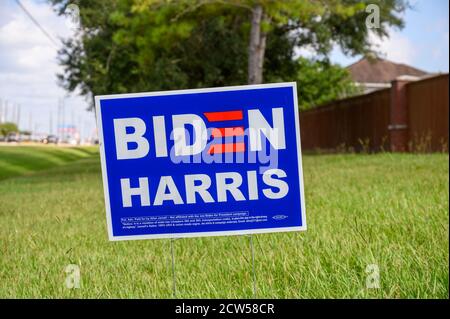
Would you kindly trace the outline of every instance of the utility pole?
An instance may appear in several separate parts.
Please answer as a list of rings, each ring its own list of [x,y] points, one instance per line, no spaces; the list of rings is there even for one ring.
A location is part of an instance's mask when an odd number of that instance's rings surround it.
[[[30,109],[29,118],[29,122],[28,126],[30,133],[33,133],[32,120],[32,112]]]
[[[50,111],[49,126],[49,134],[53,134],[53,119],[52,117],[53,113],[51,112]]]
[[[18,129],[20,129],[20,125],[21,109],[21,105],[19,104],[17,104],[17,124],[16,122]]]
[[[8,102],[9,101],[5,100],[4,109],[4,122],[7,122],[8,120]]]
[[[82,116],[78,115],[77,126],[77,128],[78,138],[81,145],[82,139],[82,130],[81,117]]]
[[[16,121],[17,105],[13,103],[12,106],[11,122],[15,123]]]
[[[75,125],[74,112],[72,108],[71,115],[71,126],[70,130],[71,134],[69,135],[71,135],[71,139],[75,138],[76,137],[75,134]]]
[[[65,109],[64,98],[62,98],[61,101],[62,116],[61,121],[62,121],[61,125],[62,129],[62,139],[66,138],[65,137],[64,135],[66,127],[65,129]]]
[[[60,130],[61,116],[61,105],[60,98],[58,98],[57,109],[57,121],[56,130],[57,128],[56,134],[59,140],[61,140]]]

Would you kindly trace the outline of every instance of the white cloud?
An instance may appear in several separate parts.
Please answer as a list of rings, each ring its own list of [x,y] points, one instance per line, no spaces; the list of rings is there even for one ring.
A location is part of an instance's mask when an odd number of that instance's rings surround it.
[[[381,53],[383,57],[394,62],[408,64],[414,64],[414,60],[416,56],[417,52],[413,44],[407,37],[396,31],[391,29],[389,32],[389,37],[385,37],[381,38],[372,33],[369,34],[369,40],[373,47],[376,51]]]
[[[57,83],[56,74],[62,71],[57,62],[57,53],[58,47],[49,39],[44,34],[29,18],[14,1],[5,2],[1,0],[0,5],[1,18],[0,25],[0,100],[7,100],[9,105],[20,104],[23,119],[20,126],[29,130],[27,117],[32,114],[34,127],[38,127],[43,131],[49,131],[49,121],[50,113],[53,112],[53,132],[56,127],[56,113],[58,99],[68,94]],[[36,3],[30,0],[21,0],[24,5],[51,36],[55,41],[62,37],[67,37],[71,35],[70,25],[64,17],[59,17],[47,2]],[[86,113],[87,104],[83,97],[72,96],[66,99],[66,103],[70,109],[66,110],[68,114],[75,114],[71,117],[77,118],[81,117],[83,121],[87,121],[92,129],[94,125],[94,113]],[[67,121],[71,120],[69,115]]]

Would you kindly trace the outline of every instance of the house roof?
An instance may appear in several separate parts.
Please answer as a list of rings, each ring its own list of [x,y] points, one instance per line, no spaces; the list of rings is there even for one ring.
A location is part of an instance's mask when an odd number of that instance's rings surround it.
[[[352,77],[353,81],[360,83],[388,83],[400,76],[415,76],[420,77],[428,75],[429,73],[407,65],[395,63],[384,59],[378,58],[371,59],[363,58],[347,67]]]

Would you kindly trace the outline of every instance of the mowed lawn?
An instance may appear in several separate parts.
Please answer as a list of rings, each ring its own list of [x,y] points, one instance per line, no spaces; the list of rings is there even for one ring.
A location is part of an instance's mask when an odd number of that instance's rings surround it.
[[[448,154],[421,155],[384,153],[375,155],[307,155],[303,157],[308,230],[304,232],[254,235],[257,288],[257,298],[449,298],[449,203]],[[172,298],[172,280],[170,244],[169,239],[119,242],[109,242],[107,238],[103,193],[98,154],[91,149],[86,150],[86,157],[55,167],[29,174],[35,164],[43,168],[38,159],[47,156],[48,148],[15,148],[21,153],[19,162],[12,149],[0,148],[0,176],[10,176],[0,181],[0,298],[75,298],[79,297],[100,298]],[[179,239],[175,241],[177,297],[194,298],[252,298],[251,255],[248,236]],[[65,268],[70,264],[79,265],[81,273],[80,289],[67,289]],[[366,283],[368,274],[379,267],[379,288],[368,289]],[[69,149],[52,148],[51,152],[57,158],[63,158]],[[26,175],[11,177],[11,166],[18,172],[24,167]]]
[[[12,177],[31,173],[40,170],[46,169],[65,164],[69,162],[83,158],[89,157],[97,153],[97,147],[55,147],[50,145],[48,146],[16,146],[0,146],[0,180]]]

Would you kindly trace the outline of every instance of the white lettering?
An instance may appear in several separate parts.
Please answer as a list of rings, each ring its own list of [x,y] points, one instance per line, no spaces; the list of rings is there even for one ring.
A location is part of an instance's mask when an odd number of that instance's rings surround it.
[[[170,200],[174,202],[174,204],[183,204],[183,201],[177,188],[171,176],[162,176],[159,183],[155,198],[154,205],[155,206],[162,205],[163,201]],[[166,191],[166,187],[169,191],[167,194]]]
[[[154,133],[155,145],[156,157],[167,157],[168,155],[167,147],[166,130],[164,116],[154,116],[153,119]]]
[[[132,201],[131,196],[140,196],[141,206],[150,206],[150,200],[148,184],[148,177],[139,177],[139,187],[133,188],[130,187],[130,179],[126,178],[120,179],[121,185],[122,199],[123,207],[132,207]]]
[[[284,181],[279,179],[274,179],[271,175],[275,175],[279,178],[283,178],[287,177],[285,171],[281,169],[270,169],[265,171],[263,175],[263,180],[266,185],[278,188],[279,192],[275,192],[271,189],[263,189],[263,192],[266,197],[270,199],[279,199],[285,197],[288,192],[289,188],[288,184]]]
[[[199,194],[202,199],[205,203],[213,203],[214,201],[211,195],[208,191],[208,189],[211,185],[211,180],[209,176],[204,174],[193,174],[191,175],[186,175],[185,177],[186,199],[186,203],[190,204],[191,203],[196,203],[196,193]],[[202,182],[198,185],[195,185],[196,180]]]
[[[239,189],[238,187],[242,185],[242,177],[239,173],[233,172],[229,172],[225,173],[216,173],[217,193],[217,198],[218,202],[227,202],[227,192],[230,192],[233,197],[236,201],[244,201],[245,197]],[[231,178],[231,183],[225,182]]]
[[[194,114],[183,114],[179,115],[172,115],[173,127],[173,135],[175,154],[176,156],[180,156],[193,155],[201,153],[205,147],[207,142],[207,129],[205,124],[203,120],[198,116]],[[195,140],[192,145],[188,145],[186,138],[186,132],[185,125],[192,125],[194,133]]]
[[[266,137],[275,150],[286,148],[285,139],[285,133],[283,112],[283,108],[272,108],[273,127],[272,128],[258,109],[248,110],[249,123],[249,127],[250,151],[262,151],[262,132]]]
[[[147,139],[143,136],[146,131],[146,124],[142,119],[138,118],[123,118],[119,119],[114,119],[114,129],[115,139],[117,158],[118,160],[129,159],[135,159],[144,157],[148,154],[149,150],[149,144]],[[134,149],[129,149],[127,145],[131,142],[136,143],[137,147]],[[126,130],[128,128],[132,128],[135,130],[131,133],[127,133]]]

